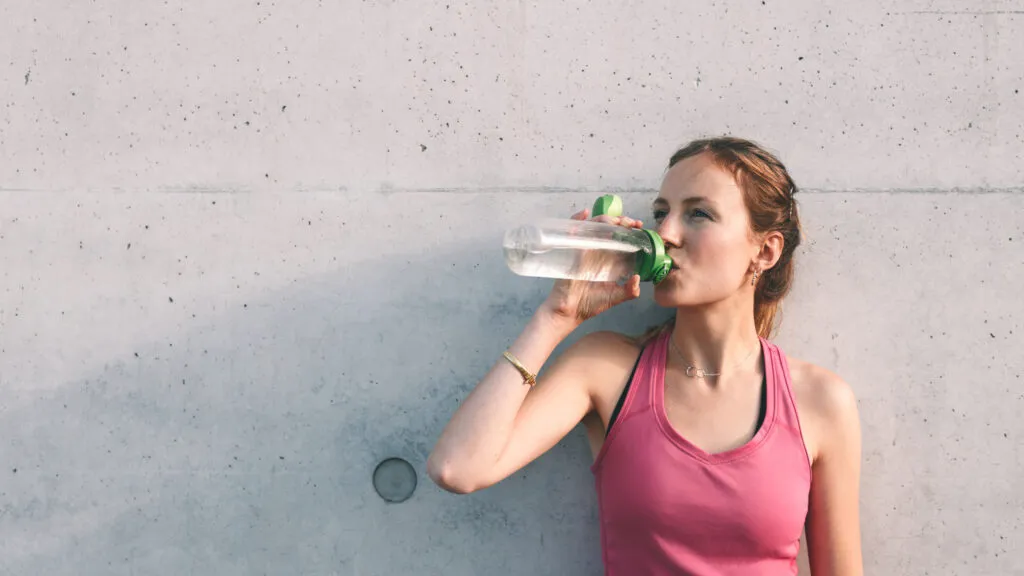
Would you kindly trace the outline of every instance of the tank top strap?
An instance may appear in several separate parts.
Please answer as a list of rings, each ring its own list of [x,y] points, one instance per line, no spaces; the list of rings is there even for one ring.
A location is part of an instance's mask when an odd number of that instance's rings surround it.
[[[655,383],[663,381],[664,376],[667,333],[654,338],[647,343],[642,350],[631,379],[627,384],[629,388],[623,401],[623,405],[617,417],[615,427],[636,415],[644,413],[651,409]],[[610,432],[614,433],[614,426]]]
[[[645,382],[646,386],[645,392],[648,404],[652,407],[656,405],[658,393],[664,385],[666,369],[668,361],[668,349],[671,336],[673,330],[666,330],[653,340],[649,346],[651,354],[648,360],[649,366],[649,371]]]
[[[774,390],[768,390],[774,397],[776,408],[775,419],[777,423],[796,433],[798,437],[802,438],[802,434],[792,387],[792,381],[787,359],[785,354],[776,344],[762,338],[765,355],[765,364],[766,376],[769,369],[773,374],[767,380],[775,383]]]
[[[621,434],[623,430],[638,421],[630,422],[634,417],[644,415],[651,418],[654,396],[654,382],[660,383],[664,376],[666,335],[661,335],[649,341],[643,346],[630,379],[626,384],[625,396],[620,399],[621,405],[614,414],[614,420],[590,469],[595,472],[600,468],[605,456],[615,442],[615,438]]]

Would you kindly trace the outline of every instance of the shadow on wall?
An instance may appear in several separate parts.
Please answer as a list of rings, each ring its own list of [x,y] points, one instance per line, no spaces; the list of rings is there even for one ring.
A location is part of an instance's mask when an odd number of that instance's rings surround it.
[[[472,496],[452,496],[435,487],[424,474],[425,459],[445,422],[459,402],[518,333],[550,287],[550,281],[515,277],[490,250],[477,249],[430,256],[391,266],[355,264],[325,277],[308,278],[256,301],[238,302],[200,329],[141,345],[132,356],[107,358],[103,368],[3,414],[0,424],[5,446],[0,519],[0,572],[62,574],[192,573],[203,574],[510,574],[595,574],[601,569],[589,450],[578,429],[549,454],[499,485]],[[405,458],[415,466],[420,484],[411,499],[401,504],[385,504],[374,491],[370,479],[377,462],[389,457]],[[661,318],[647,291],[641,300],[614,310],[573,335],[610,326],[636,333]]]

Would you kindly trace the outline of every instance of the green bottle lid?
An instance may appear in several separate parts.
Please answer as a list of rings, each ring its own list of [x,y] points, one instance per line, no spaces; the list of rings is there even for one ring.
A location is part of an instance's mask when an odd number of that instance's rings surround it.
[[[640,276],[641,281],[649,281],[656,284],[661,282],[671,270],[672,262],[671,257],[667,255],[663,240],[657,232],[647,229],[641,229],[651,241],[652,247],[652,252],[643,252],[638,260],[636,273]],[[617,216],[622,216],[623,205],[620,196],[608,194],[600,197],[596,200],[592,210],[593,218],[600,215]]]
[[[594,217],[602,215],[606,215],[615,217],[622,215],[623,205],[620,197],[612,194],[607,194],[598,198],[595,202],[593,207],[591,216]]]
[[[656,284],[664,280],[670,271],[672,266],[672,261],[670,256],[666,252],[663,240],[658,233],[652,230],[642,229],[650,238],[653,248],[651,253],[644,253],[642,258],[638,262],[638,268],[637,272],[640,276],[642,281],[650,281]]]

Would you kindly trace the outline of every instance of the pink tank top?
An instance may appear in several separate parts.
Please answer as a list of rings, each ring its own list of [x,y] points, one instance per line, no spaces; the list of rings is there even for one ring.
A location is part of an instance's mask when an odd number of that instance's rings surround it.
[[[808,507],[811,472],[791,390],[791,381],[785,355],[773,344],[762,338],[766,381],[765,415],[763,423],[752,439],[744,445],[722,453],[708,454],[686,440],[668,422],[664,402],[664,381],[669,331],[646,345],[619,414],[593,466],[599,506],[602,553],[606,576],[655,575],[792,575],[797,573],[796,557]]]

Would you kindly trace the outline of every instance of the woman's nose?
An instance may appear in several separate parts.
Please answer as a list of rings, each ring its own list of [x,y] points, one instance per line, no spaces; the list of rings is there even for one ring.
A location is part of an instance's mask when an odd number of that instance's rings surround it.
[[[659,224],[655,230],[666,244],[677,248],[681,246],[682,240],[682,226],[671,217],[666,217]]]

